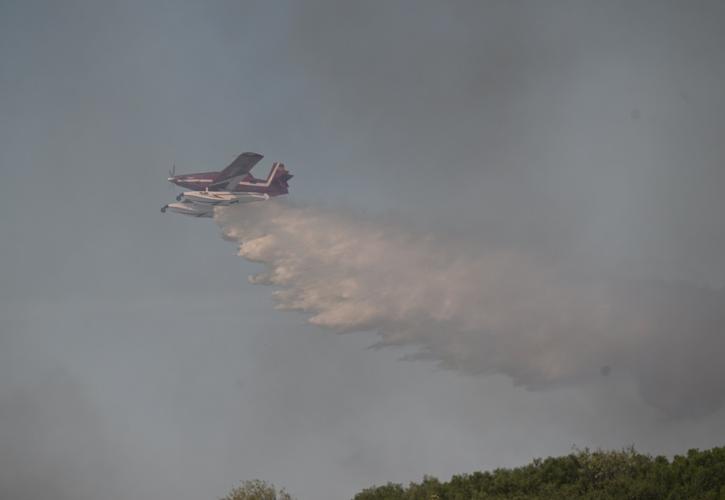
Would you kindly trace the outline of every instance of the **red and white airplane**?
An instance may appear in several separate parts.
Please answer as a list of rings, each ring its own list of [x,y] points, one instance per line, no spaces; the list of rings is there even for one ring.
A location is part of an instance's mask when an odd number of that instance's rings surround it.
[[[239,155],[231,164],[221,171],[206,172],[180,175],[175,175],[175,167],[170,173],[168,181],[179,186],[190,190],[177,195],[177,203],[167,204],[161,208],[161,212],[170,211],[196,217],[212,217],[214,206],[225,206],[256,201],[265,201],[271,197],[288,194],[288,181],[293,177],[283,164],[275,161],[266,179],[259,179],[250,174],[251,170],[264,156],[248,151]]]

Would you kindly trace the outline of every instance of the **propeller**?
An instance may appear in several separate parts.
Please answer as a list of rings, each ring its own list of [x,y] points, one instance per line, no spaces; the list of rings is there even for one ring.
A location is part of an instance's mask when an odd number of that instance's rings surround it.
[[[169,180],[174,177],[175,177],[175,161],[172,165],[172,167],[169,171],[169,176],[167,180],[171,181]],[[169,181],[168,188],[171,193],[176,193],[176,191],[174,183],[170,182]]]

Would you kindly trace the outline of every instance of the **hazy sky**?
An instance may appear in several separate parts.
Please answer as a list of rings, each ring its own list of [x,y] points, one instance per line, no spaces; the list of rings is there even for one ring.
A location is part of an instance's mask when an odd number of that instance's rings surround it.
[[[725,5],[717,1],[268,2],[0,1],[0,496],[18,499],[217,499],[242,479],[266,478],[302,499],[345,499],[366,486],[524,463],[537,456],[568,453],[573,445],[613,448],[629,445],[653,454],[724,445],[725,265],[725,141]],[[158,212],[175,195],[165,179],[173,161],[180,172],[220,169],[244,150],[266,154],[256,174],[283,160],[292,172],[289,214],[315,214],[317,225],[277,246],[310,267],[282,287],[297,292],[356,278],[366,299],[379,292],[387,301],[423,297],[394,321],[383,314],[354,326],[379,331],[336,335],[349,324],[339,319],[309,324],[315,313],[335,312],[327,303],[312,303],[307,314],[275,310],[274,289],[250,285],[246,278],[265,269],[236,255],[239,246],[223,239],[217,223]],[[307,251],[311,234],[326,238],[329,234],[382,257],[357,267]],[[483,296],[501,299],[500,318],[475,316]],[[432,321],[440,297],[458,296],[445,321]],[[488,255],[503,255],[514,273],[505,273]],[[286,263],[264,256],[273,271]],[[287,229],[260,225],[280,237]],[[366,349],[379,342],[403,346]]]

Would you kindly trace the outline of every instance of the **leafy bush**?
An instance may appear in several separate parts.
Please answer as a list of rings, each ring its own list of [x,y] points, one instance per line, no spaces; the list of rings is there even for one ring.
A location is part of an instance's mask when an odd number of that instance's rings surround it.
[[[243,482],[240,486],[235,488],[228,494],[219,500],[294,500],[283,488],[278,492],[274,486],[262,480],[250,480]]]

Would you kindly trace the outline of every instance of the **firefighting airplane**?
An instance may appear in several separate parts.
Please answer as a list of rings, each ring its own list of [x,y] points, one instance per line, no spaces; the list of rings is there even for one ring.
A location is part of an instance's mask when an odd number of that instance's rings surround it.
[[[258,179],[250,174],[251,169],[264,157],[260,154],[249,152],[241,153],[229,166],[219,172],[207,172],[179,175],[175,175],[175,167],[170,171],[169,182],[190,190],[183,192],[176,197],[177,202],[164,205],[161,209],[162,214],[169,211],[196,217],[213,217],[214,206],[225,206],[264,200],[288,193],[288,181],[293,177],[283,164],[275,161],[266,179]]]

